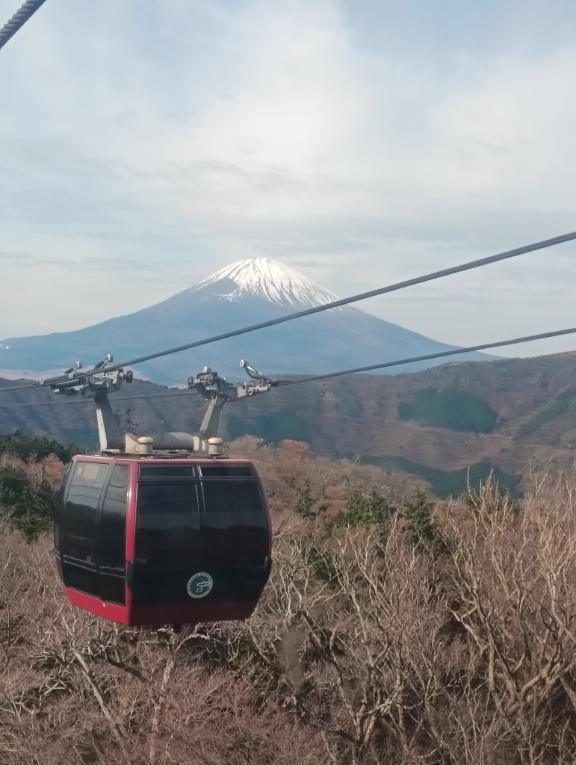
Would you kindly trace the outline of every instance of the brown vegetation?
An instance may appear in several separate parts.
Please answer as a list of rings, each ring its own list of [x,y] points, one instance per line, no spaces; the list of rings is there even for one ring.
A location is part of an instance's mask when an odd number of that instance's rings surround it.
[[[314,455],[307,443],[289,440],[281,441],[278,447],[265,446],[261,440],[250,436],[246,436],[229,443],[227,456],[249,458],[256,463],[263,482],[276,530],[281,529],[286,521],[293,526],[295,516],[288,511],[293,510],[304,487],[309,486],[313,497],[318,505],[325,504],[329,515],[343,510],[350,493],[356,490],[370,491],[374,489],[383,494],[388,501],[395,503],[417,490],[425,487],[424,483],[400,473],[382,471],[382,469],[348,460],[333,461],[328,458]]]
[[[271,495],[276,523],[273,575],[257,612],[249,622],[203,625],[183,632],[122,628],[73,610],[62,599],[47,536],[32,544],[7,527],[0,530],[0,760],[8,765],[103,765],[108,763],[217,765],[318,764],[544,765],[576,762],[576,487],[567,480],[537,484],[531,496],[515,505],[490,485],[463,501],[437,506],[432,517],[426,517],[426,503],[401,505],[398,490],[385,490],[382,472],[314,460],[297,444],[284,444],[280,450],[263,450],[256,442],[245,442],[241,449],[255,452]],[[346,506],[345,496],[373,489],[387,496],[371,521],[333,523]],[[310,514],[292,513],[307,479],[315,503]]]

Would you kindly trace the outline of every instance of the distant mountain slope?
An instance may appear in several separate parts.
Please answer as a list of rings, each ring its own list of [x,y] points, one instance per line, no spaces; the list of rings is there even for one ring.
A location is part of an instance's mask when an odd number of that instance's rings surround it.
[[[336,296],[311,282],[305,277],[280,263],[264,258],[240,261],[219,271],[196,285],[156,305],[76,331],[20,338],[8,338],[0,341],[0,370],[30,370],[40,372],[62,368],[81,358],[85,364],[94,362],[110,351],[120,361],[221,333],[334,300]],[[345,307],[158,360],[141,365],[138,370],[156,382],[171,383],[182,382],[206,364],[227,376],[236,375],[240,358],[246,358],[270,373],[318,373],[446,350],[451,347],[351,307]],[[434,364],[424,363],[413,368],[425,368]],[[476,354],[469,358],[489,358]]]
[[[573,470],[576,442],[576,352],[535,358],[503,360],[486,363],[449,364],[415,374],[405,374],[392,377],[356,376],[274,389],[268,393],[229,405],[224,411],[223,434],[233,438],[251,434],[273,443],[286,438],[307,441],[316,453],[332,456],[345,456],[424,478],[438,494],[464,487],[466,480],[476,481],[493,469],[504,484],[512,489],[533,467],[544,469],[554,466]],[[92,403],[76,403],[82,399],[57,400],[58,406],[43,405],[55,400],[47,390],[0,393],[0,434],[18,429],[95,446],[95,415]],[[166,429],[197,430],[206,402],[196,397],[135,398],[168,391],[150,383],[136,382],[111,398],[123,426],[143,434]],[[0,389],[14,382],[0,382]]]

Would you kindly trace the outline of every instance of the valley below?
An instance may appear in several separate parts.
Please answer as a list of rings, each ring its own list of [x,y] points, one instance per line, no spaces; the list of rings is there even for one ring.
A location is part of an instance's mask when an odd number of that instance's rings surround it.
[[[381,377],[361,375],[272,389],[267,393],[225,406],[221,435],[231,441],[249,434],[273,446],[284,440],[305,441],[314,453],[336,459],[345,458],[403,473],[426,483],[433,494],[442,497],[462,491],[468,481],[476,483],[493,473],[503,487],[517,494],[532,472],[572,468],[576,441],[576,354],[568,353],[533,358],[450,364],[417,373]],[[95,412],[91,400],[81,397],[56,397],[46,389],[4,392],[0,401],[0,432],[18,431],[49,436],[90,449],[97,447]],[[123,429],[143,435],[161,430],[193,431],[198,429],[207,401],[193,394],[182,397],[182,392],[137,380],[110,397]],[[0,387],[14,384],[0,381]]]

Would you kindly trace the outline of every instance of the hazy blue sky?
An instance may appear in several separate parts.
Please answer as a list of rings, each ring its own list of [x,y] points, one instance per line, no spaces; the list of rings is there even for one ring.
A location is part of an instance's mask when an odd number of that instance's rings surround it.
[[[576,5],[568,0],[469,1],[301,0],[50,0],[0,54],[0,338],[77,328],[160,301],[235,259],[256,256],[278,258],[342,296],[576,228],[576,48],[573,41]],[[575,245],[566,245],[506,264],[370,301],[364,309],[443,341],[467,344],[574,325]],[[519,355],[574,348],[572,339],[520,348]],[[21,0],[0,0],[0,22],[8,18]]]

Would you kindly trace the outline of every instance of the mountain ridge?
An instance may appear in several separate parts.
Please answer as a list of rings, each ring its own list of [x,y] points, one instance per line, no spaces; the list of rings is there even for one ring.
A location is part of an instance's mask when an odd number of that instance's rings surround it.
[[[532,469],[573,469],[576,444],[576,352],[525,359],[506,359],[484,363],[451,363],[421,372],[387,377],[361,375],[273,389],[267,394],[231,404],[224,409],[223,434],[229,438],[253,435],[275,444],[282,439],[305,440],[316,454],[359,461],[401,471],[431,482],[438,495],[454,484],[464,490],[468,474],[475,480],[493,470],[511,489],[529,480]],[[91,433],[89,446],[95,447],[95,416],[92,404],[76,405],[78,399],[57,401],[55,406],[45,406],[55,400],[46,389],[0,394],[0,433],[16,430],[53,436],[65,441],[81,440]],[[169,391],[153,384],[138,381],[110,397],[124,427],[144,433],[160,430],[198,430],[206,402],[195,397],[173,399]],[[169,396],[140,400],[136,397],[155,395],[161,393]],[[14,382],[0,383],[0,389]]]
[[[200,282],[154,305],[74,331],[5,339],[0,342],[0,369],[40,371],[64,368],[79,359],[90,365],[111,351],[118,361],[203,339],[288,314],[296,310],[330,302],[337,297],[281,263],[264,258],[239,261],[218,271]],[[359,366],[449,350],[455,346],[439,342],[350,306],[308,317],[273,328],[236,337],[196,350],[147,362],[139,367],[141,374],[160,383],[180,383],[207,364],[227,376],[235,373],[240,359],[245,357],[271,374],[307,374],[326,373],[350,366]],[[415,370],[432,366],[434,362],[423,362],[410,367]],[[479,354],[469,354],[468,358],[478,360],[490,358]]]

